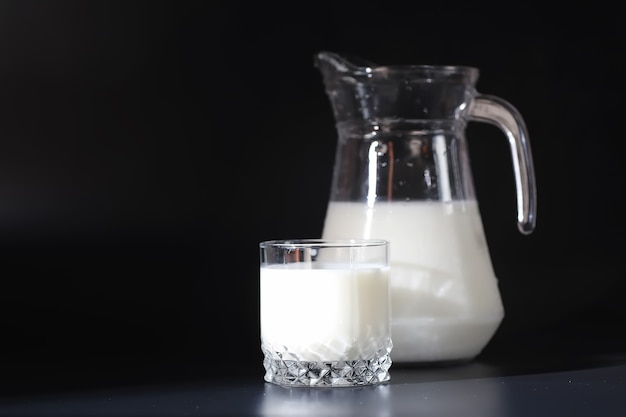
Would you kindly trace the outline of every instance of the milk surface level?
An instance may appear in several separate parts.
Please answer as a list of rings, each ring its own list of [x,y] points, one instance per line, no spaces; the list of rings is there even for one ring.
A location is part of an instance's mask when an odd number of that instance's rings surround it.
[[[316,362],[331,361],[347,361],[373,358],[390,347],[390,314],[389,267],[368,267],[364,265],[354,266],[339,264],[307,269],[305,264],[288,264],[261,267],[260,274],[261,307],[260,311],[261,337],[264,350],[270,350],[273,355],[287,353],[291,360]]]
[[[375,238],[389,240],[390,246],[393,351],[391,356],[394,363],[454,361],[471,359],[481,352],[496,331],[504,315],[504,311],[492,266],[476,200],[447,202],[414,201],[402,202],[378,202],[369,209],[365,203],[330,201],[324,225],[323,238]]]

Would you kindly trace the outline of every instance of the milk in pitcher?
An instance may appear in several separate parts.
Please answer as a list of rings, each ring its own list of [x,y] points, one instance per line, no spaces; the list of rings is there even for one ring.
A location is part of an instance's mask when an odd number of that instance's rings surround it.
[[[471,359],[480,353],[496,331],[504,315],[504,311],[492,266],[476,200],[456,201],[381,201],[371,206],[358,202],[330,201],[324,225],[323,237],[329,239],[362,237],[386,239],[390,242],[393,360],[397,362],[445,362]]]

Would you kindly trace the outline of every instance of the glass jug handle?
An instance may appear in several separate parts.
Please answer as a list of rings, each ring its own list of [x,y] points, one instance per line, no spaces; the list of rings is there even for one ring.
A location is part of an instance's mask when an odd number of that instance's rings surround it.
[[[474,99],[469,109],[469,120],[488,123],[499,127],[508,138],[512,157],[516,187],[518,230],[526,236],[534,231],[536,220],[536,188],[533,163],[528,134],[523,118],[517,109],[506,101],[498,97],[478,94]]]

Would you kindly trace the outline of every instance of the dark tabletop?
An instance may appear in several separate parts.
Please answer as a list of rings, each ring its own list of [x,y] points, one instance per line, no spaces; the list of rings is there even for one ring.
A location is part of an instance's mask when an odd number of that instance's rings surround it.
[[[498,362],[477,360],[463,364],[435,367],[392,367],[392,381],[383,385],[355,388],[286,388],[263,382],[262,373],[222,378],[211,375],[186,381],[181,379],[174,382],[145,382],[123,386],[115,385],[16,395],[0,401],[0,416],[48,416],[52,415],[75,416],[159,415],[274,416],[370,416],[478,416],[482,417],[531,416],[624,416],[626,412],[626,355],[606,356],[584,358],[547,358],[544,362],[537,360]]]

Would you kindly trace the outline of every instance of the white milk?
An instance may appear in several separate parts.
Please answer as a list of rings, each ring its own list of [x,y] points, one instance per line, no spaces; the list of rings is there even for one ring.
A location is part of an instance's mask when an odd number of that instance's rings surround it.
[[[504,312],[490,258],[477,204],[474,200],[451,202],[377,202],[371,209],[365,203],[351,202],[329,202],[322,238],[372,238],[385,239],[390,242],[393,351],[391,357],[395,363],[448,361],[472,359],[481,351],[491,338],[502,320]]]
[[[288,352],[289,359],[304,361],[337,361],[363,359],[374,359],[376,353],[389,348],[390,324],[389,267],[368,268],[340,265],[331,269],[304,269],[301,264],[261,266],[260,275],[260,299],[261,337],[264,349],[270,350],[277,360],[276,352]]]

